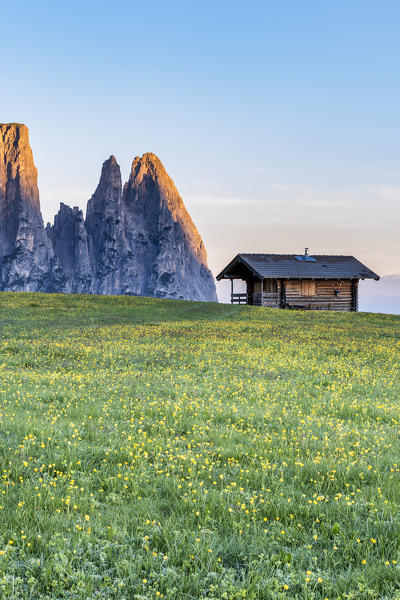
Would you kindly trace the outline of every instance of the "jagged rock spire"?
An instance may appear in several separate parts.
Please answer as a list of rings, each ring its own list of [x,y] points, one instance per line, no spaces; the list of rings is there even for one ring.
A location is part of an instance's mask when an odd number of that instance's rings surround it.
[[[124,271],[124,285],[127,292],[160,297],[205,300],[216,300],[215,283],[207,265],[207,257],[203,242],[175,186],[158,157],[151,153],[146,153],[141,158],[137,157],[133,161],[129,181],[125,184],[123,195],[125,236],[128,250]]]
[[[100,180],[95,192],[88,202],[85,224],[88,236],[90,262],[93,274],[92,283],[92,292],[102,294],[110,294],[121,293],[120,282],[121,278],[123,235],[122,196],[122,186],[120,168],[114,156],[112,156],[103,163]]]
[[[53,252],[45,231],[40,210],[39,193],[37,183],[37,172],[29,142],[29,132],[26,126],[18,123],[0,124],[0,289],[16,291],[38,291],[52,286]]]
[[[77,207],[71,208],[63,203],[60,203],[60,208],[55,218],[53,226],[47,225],[46,230],[48,236],[52,243],[57,263],[56,268],[60,269],[63,280],[60,284],[59,290],[67,293],[91,293],[92,272],[90,265],[86,230],[82,211]]]

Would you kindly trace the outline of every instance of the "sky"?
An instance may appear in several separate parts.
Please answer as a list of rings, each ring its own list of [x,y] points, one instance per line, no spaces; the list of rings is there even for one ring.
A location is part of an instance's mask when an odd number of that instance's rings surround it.
[[[44,220],[52,220],[61,201],[84,209],[99,180],[102,162],[114,153],[127,180],[132,158],[150,150],[159,156],[175,183],[206,244],[210,266],[215,275],[239,252],[298,253],[307,245],[312,253],[354,254],[380,275],[400,273],[400,2],[396,1],[240,1],[230,0],[118,2],[46,2],[1,3],[0,49],[2,58],[0,122],[22,122],[28,125],[38,176]]]

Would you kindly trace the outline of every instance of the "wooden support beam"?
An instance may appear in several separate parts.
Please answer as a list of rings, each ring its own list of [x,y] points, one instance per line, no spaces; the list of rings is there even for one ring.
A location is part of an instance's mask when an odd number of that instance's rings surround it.
[[[358,310],[358,280],[354,280],[352,281],[351,290],[351,310],[355,312],[359,311]]]
[[[282,309],[286,307],[286,284],[285,280],[281,279],[280,282],[280,308],[282,308]]]

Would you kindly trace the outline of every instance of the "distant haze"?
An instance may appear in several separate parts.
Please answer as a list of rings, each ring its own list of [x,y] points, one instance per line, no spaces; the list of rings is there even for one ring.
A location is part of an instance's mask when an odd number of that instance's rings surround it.
[[[378,282],[370,280],[360,281],[359,310],[369,312],[378,312],[394,314],[400,314],[400,274],[396,275],[383,276]]]

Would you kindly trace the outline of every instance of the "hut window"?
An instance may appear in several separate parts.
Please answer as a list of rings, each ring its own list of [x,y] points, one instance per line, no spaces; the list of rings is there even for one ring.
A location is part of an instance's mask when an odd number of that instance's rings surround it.
[[[316,294],[316,282],[314,281],[310,281],[302,280],[300,283],[300,292],[302,296],[315,296]]]

